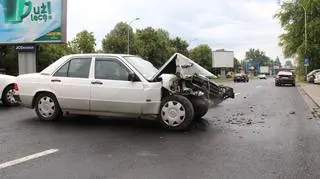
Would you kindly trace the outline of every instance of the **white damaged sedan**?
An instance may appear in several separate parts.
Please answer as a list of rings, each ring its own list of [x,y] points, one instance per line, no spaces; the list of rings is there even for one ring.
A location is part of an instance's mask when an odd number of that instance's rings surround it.
[[[0,99],[3,105],[8,106],[13,106],[17,104],[14,97],[15,90],[17,87],[16,83],[15,82],[16,77],[15,76],[0,74]]]
[[[200,118],[206,114],[208,109],[220,103],[227,98],[234,98],[234,93],[232,88],[216,84],[206,77],[215,76],[190,59],[176,52],[160,69],[155,68],[151,63],[137,56],[132,55],[108,54],[77,54],[65,56],[55,62],[39,73],[18,75],[17,82],[19,90],[15,96],[16,100],[25,107],[34,108],[39,119],[44,120],[57,120],[62,114],[96,115],[130,117],[135,117],[158,120],[164,128],[178,130],[183,129],[187,129],[194,118]]]

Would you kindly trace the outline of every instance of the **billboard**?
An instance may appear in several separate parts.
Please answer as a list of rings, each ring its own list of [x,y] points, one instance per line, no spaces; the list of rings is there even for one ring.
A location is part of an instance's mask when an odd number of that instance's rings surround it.
[[[270,71],[269,70],[269,66],[260,66],[260,73],[269,73]]]
[[[12,44],[35,43],[55,43],[66,42],[66,31],[67,9],[67,0],[0,0],[0,44]]]
[[[213,51],[212,63],[212,67],[217,68],[234,68],[234,55],[233,51]]]
[[[246,62],[246,73],[255,72],[253,73],[258,73],[260,70],[260,63],[258,62],[248,61],[250,62]]]

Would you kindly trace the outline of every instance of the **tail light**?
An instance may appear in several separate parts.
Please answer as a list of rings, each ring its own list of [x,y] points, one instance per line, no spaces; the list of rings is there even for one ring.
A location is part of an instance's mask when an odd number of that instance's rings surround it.
[[[14,82],[13,87],[14,92],[15,91],[19,91],[19,88],[16,82],[15,84]]]

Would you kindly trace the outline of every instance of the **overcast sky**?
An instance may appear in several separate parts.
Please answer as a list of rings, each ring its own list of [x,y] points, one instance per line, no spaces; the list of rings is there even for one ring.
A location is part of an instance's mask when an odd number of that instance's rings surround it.
[[[130,25],[135,29],[139,29],[151,26],[155,28],[163,28],[170,32],[170,36],[179,36],[186,40],[193,47],[199,44],[205,43],[209,45],[213,50],[221,48],[234,51],[237,58],[242,60],[246,51],[250,48],[258,48],[266,52],[266,54],[272,58],[279,56],[283,63],[282,49],[278,46],[278,36],[283,32],[277,19],[273,19],[273,16],[279,8],[275,0],[68,0],[68,41],[75,37],[76,33],[84,29],[94,32],[97,42],[97,48],[101,50],[101,41],[108,32],[120,21],[129,21],[137,17],[141,18]]]

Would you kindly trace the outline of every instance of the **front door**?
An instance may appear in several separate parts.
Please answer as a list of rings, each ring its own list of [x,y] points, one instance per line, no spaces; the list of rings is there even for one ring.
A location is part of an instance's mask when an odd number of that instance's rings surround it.
[[[116,58],[95,58],[94,77],[95,78],[92,82],[91,98],[91,102],[90,106],[92,111],[103,112],[122,113],[141,114],[142,110],[142,105],[144,102],[144,94],[143,85],[141,81],[137,81],[133,82],[128,80],[128,78],[130,71],[123,63]]]
[[[75,110],[79,110],[90,111],[89,103],[90,105],[90,91],[91,81],[89,77],[90,70],[92,58],[85,57],[87,58],[74,58],[70,60],[59,69],[51,78],[50,86],[57,98],[61,108],[66,109]]]

